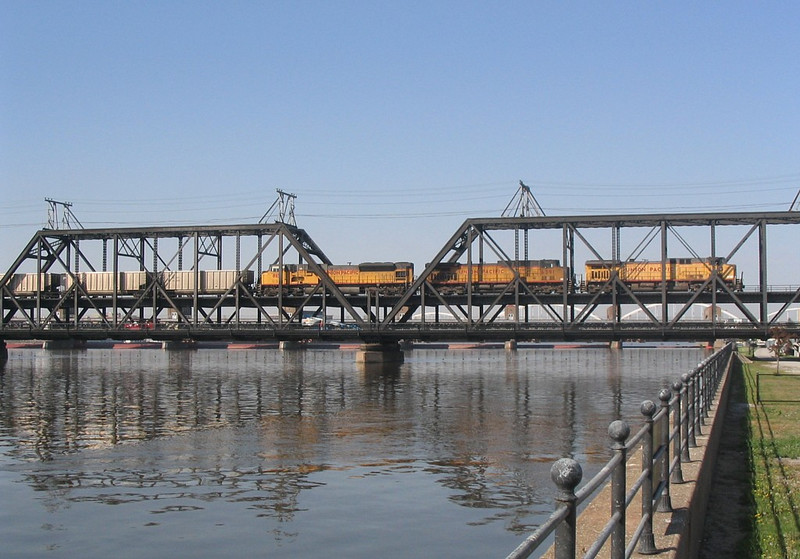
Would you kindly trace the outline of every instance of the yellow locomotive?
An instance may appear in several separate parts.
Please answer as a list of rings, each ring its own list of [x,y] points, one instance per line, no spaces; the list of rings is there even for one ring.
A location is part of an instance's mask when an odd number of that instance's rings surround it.
[[[513,281],[517,273],[534,293],[555,293],[563,291],[565,277],[567,277],[567,289],[570,289],[571,281],[567,268],[561,266],[558,260],[545,259],[514,262],[500,262],[493,264],[479,264],[441,263],[437,264],[427,280],[442,294],[466,294],[470,282],[474,291],[483,292],[495,292],[500,291]]]
[[[707,281],[715,269],[717,274],[731,289],[739,291],[743,289],[742,281],[736,275],[736,266],[728,263],[724,258],[672,258],[665,261],[666,271],[661,261],[629,261],[613,263],[609,261],[595,260],[587,261],[585,265],[585,278],[582,291],[595,292],[610,288],[607,284],[614,273],[633,290],[649,291],[661,289],[665,280],[667,289],[672,290],[697,290]]]
[[[413,264],[409,262],[368,262],[355,265],[320,265],[323,270],[344,294],[363,294],[370,290],[377,290],[378,294],[395,295],[405,292],[414,280]],[[299,295],[313,292],[321,282],[319,276],[306,265],[285,265],[281,267],[276,265],[261,273],[259,285],[262,295],[277,295],[281,288],[285,294]]]

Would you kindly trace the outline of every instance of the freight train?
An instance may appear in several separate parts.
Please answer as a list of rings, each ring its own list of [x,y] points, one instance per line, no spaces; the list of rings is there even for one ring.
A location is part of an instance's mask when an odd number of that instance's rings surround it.
[[[585,275],[581,281],[576,281],[569,267],[562,266],[558,260],[535,260],[478,264],[442,263],[435,265],[426,281],[443,295],[472,293],[500,293],[518,276],[530,292],[540,294],[570,292],[593,293],[610,290],[612,274],[634,291],[659,291],[665,282],[668,290],[696,290],[704,286],[715,269],[718,276],[731,290],[740,291],[743,287],[735,266],[720,258],[710,259],[686,258],[661,261],[629,261],[619,262],[592,260],[585,262]],[[17,296],[28,297],[41,293],[54,295],[71,288],[75,279],[89,296],[131,295],[140,293],[151,285],[156,276],[166,292],[181,295],[195,294],[217,295],[229,292],[239,281],[261,296],[276,296],[281,292],[285,296],[310,294],[319,289],[320,277],[307,264],[275,266],[257,276],[253,271],[215,270],[195,271],[164,271],[155,275],[147,271],[115,272],[80,272],[73,274],[13,274],[6,282],[0,274],[0,285]],[[406,292],[415,280],[413,263],[408,262],[368,262],[355,265],[319,265],[333,282],[345,295],[356,295],[374,292],[383,295],[399,295]]]
[[[455,263],[440,263],[436,265],[427,281],[442,294],[465,294],[470,287],[475,292],[497,292],[502,290],[514,280],[517,275],[525,282],[534,293],[556,293],[563,292],[566,278],[567,291],[571,289],[572,281],[568,268],[561,266],[559,260],[531,260],[518,262],[501,262],[489,264],[476,264],[470,265]]]
[[[370,290],[374,290],[381,294],[390,295],[399,295],[406,291],[414,281],[414,271],[413,264],[409,262],[373,262],[354,265],[321,265],[322,269],[343,293],[352,295],[363,294]],[[313,292],[321,282],[320,277],[306,265],[284,265],[283,267],[274,266],[261,274],[258,289],[262,295],[277,295],[281,288],[288,294],[305,294]]]
[[[614,262],[594,260],[585,263],[585,279],[581,287],[582,291],[591,292],[610,289],[609,281],[613,273],[634,291],[647,291],[660,290],[665,283],[668,290],[694,291],[704,286],[715,269],[718,276],[731,290],[739,291],[743,289],[742,279],[737,277],[736,266],[727,262],[724,258],[672,258],[665,261],[634,261]]]

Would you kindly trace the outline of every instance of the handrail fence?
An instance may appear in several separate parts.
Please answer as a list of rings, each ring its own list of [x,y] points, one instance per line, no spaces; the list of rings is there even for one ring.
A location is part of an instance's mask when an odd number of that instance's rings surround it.
[[[684,483],[681,464],[690,460],[689,449],[697,446],[697,438],[708,417],[713,397],[732,360],[735,344],[730,343],[710,356],[659,393],[659,406],[650,400],[644,401],[639,408],[645,420],[642,426],[630,439],[630,426],[624,421],[618,420],[611,423],[608,428],[613,456],[597,474],[576,492],[576,488],[583,478],[579,462],[569,458],[558,459],[551,468],[551,478],[557,488],[556,511],[509,555],[506,559],[523,559],[529,557],[555,532],[554,559],[572,559],[576,558],[578,522],[577,508],[610,480],[611,484],[611,514],[605,526],[583,557],[587,559],[595,558],[610,540],[612,559],[628,558],[636,551],[642,554],[658,554],[653,529],[654,512],[671,512],[670,485]],[[626,463],[637,447],[641,447],[642,466],[640,476],[626,489]],[[626,513],[638,495],[641,499],[641,518],[630,539],[626,544]]]

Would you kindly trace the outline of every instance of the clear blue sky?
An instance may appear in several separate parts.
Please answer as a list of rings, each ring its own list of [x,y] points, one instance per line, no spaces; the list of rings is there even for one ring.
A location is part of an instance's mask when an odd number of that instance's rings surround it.
[[[276,187],[297,194],[296,220],[335,262],[381,260],[429,261],[466,217],[499,216],[523,179],[548,215],[682,211],[787,210],[800,185],[800,4],[789,2],[377,2],[369,1],[169,2],[28,2],[0,0],[0,268],[6,269],[31,235],[47,222],[46,197],[69,202],[85,227],[256,222],[276,198]]]

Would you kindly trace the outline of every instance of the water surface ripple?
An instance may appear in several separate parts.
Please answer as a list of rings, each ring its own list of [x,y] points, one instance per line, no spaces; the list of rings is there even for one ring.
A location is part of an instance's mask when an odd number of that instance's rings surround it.
[[[401,557],[418,556],[503,557],[552,510],[553,487],[548,474],[553,460],[566,455],[578,459],[589,477],[608,457],[607,425],[618,417],[638,422],[640,401],[655,398],[660,388],[697,364],[707,353],[695,347],[654,349],[630,347],[617,352],[603,349],[417,350],[407,352],[404,365],[374,369],[359,368],[351,351],[201,350],[194,351],[124,350],[53,351],[12,349],[0,376],[0,534],[7,557],[214,557],[245,554],[249,557]]]

